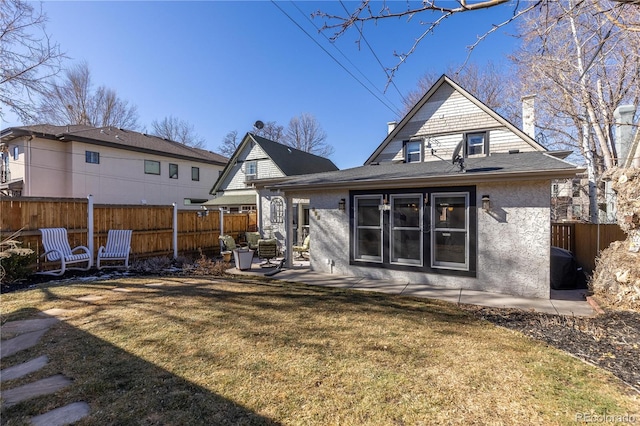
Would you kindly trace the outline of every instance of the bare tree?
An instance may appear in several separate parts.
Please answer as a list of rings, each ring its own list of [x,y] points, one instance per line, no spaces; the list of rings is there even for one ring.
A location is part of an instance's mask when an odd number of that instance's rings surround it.
[[[284,143],[289,146],[297,149],[324,157],[328,157],[333,154],[334,148],[325,142],[327,137],[326,133],[321,127],[314,116],[308,113],[304,113],[297,117],[293,117],[290,121],[284,136]]]
[[[224,138],[221,145],[218,146],[218,151],[223,155],[229,158],[233,156],[239,145],[238,134],[238,130],[234,130],[227,133]]]
[[[36,10],[32,3],[19,0],[1,0],[0,8],[0,103],[4,104],[24,121],[28,121],[35,116],[33,97],[44,92],[48,80],[59,72],[60,62],[64,57],[57,44],[51,41],[45,27],[46,17],[41,8]],[[0,108],[0,118],[4,117],[4,111]]]
[[[172,116],[169,116],[158,122],[155,119],[152,123],[153,134],[160,137],[164,138],[190,146],[202,149],[205,145],[205,140],[196,133],[193,125],[185,121]]]
[[[40,104],[38,116],[39,120],[51,124],[83,124],[97,127],[112,126],[131,129],[136,129],[138,125],[138,118],[137,107],[129,105],[127,101],[120,98],[115,91],[104,86],[100,86],[97,90],[92,91],[91,73],[87,64],[83,62],[66,70],[63,82],[52,84],[51,88],[46,90]]]
[[[254,128],[252,131],[254,134],[276,142],[282,142],[283,137],[284,133],[284,126],[280,125],[273,121],[268,122],[264,123],[262,128]]]
[[[547,138],[567,147],[577,149],[585,159],[589,183],[590,219],[597,222],[597,184],[604,171],[616,165],[618,157],[613,139],[615,128],[614,110],[623,103],[638,105],[640,98],[640,33],[626,30],[613,22],[604,13],[593,13],[603,5],[595,0],[569,0],[561,2],[548,2],[534,11],[522,21],[520,30],[523,35],[523,48],[513,57],[519,68],[523,90],[536,95],[536,107],[537,127],[546,134]],[[614,17],[621,13],[632,14],[640,21],[640,8],[625,10],[618,8],[611,8]]]
[[[392,81],[399,67],[417,50],[418,46],[444,22],[457,15],[489,8],[508,7],[511,11],[510,16],[501,22],[487,23],[485,28],[479,25],[480,35],[468,47],[469,56],[476,46],[493,33],[542,6],[551,5],[558,0],[513,1],[507,0],[456,0],[425,0],[421,2],[374,2],[370,0],[361,0],[357,6],[350,12],[340,15],[319,11],[312,15],[326,19],[321,31],[334,31],[331,39],[335,40],[353,28],[357,29],[357,43],[360,44],[365,34],[365,25],[377,25],[381,20],[402,19],[409,21],[425,18],[420,24],[424,28],[414,34],[410,46],[402,53],[393,52],[398,61],[395,65],[386,69],[388,84]],[[640,24],[637,20],[628,18],[627,12],[639,6],[637,0],[614,0],[601,2],[606,3],[603,7],[596,2],[590,2],[594,12],[605,17],[609,14],[611,22],[619,28],[639,32]]]

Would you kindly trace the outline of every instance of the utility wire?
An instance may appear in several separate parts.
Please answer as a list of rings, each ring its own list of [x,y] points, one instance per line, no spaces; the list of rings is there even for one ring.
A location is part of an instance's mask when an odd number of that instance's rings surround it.
[[[308,15],[300,9],[296,3],[292,1],[291,3],[295,6],[298,10],[307,20],[311,25],[315,27],[318,33],[322,34],[325,39],[348,61],[369,84],[377,90],[380,95],[386,98],[385,93],[378,88],[349,58],[336,44],[332,42],[320,28],[310,19]],[[393,106],[397,110],[396,113],[401,116],[401,112],[393,103],[393,102],[387,99]],[[404,98],[400,92],[398,92],[404,103]],[[381,66],[380,60],[376,57]]]
[[[388,81],[390,81],[391,85],[395,88],[399,95],[402,100],[406,103],[406,100],[396,85],[394,81],[390,76],[387,69],[383,64],[369,43],[365,36],[358,24],[354,25],[359,32],[360,36],[367,46],[379,64],[386,76]],[[347,14],[351,14],[350,13],[344,4],[342,0],[339,1],[341,5]]]
[[[271,0],[271,3],[274,5],[290,20],[302,31],[319,47],[330,57],[346,72],[362,86],[366,90],[386,107],[395,114],[399,114],[382,99],[364,84],[350,71],[343,65],[329,52],[312,36],[296,21],[285,11],[277,4],[275,0]]]

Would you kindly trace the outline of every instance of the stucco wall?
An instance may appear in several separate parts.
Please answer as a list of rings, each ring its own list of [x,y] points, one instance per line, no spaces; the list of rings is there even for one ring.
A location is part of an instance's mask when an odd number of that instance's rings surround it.
[[[467,277],[349,265],[349,197],[347,191],[313,192],[310,199],[311,268],[317,272],[428,284],[448,288],[465,288],[532,297],[549,298],[550,292],[549,270],[550,246],[549,192],[550,180],[478,185],[476,193],[478,210],[477,243],[477,277]],[[481,197],[486,194],[490,196],[492,206],[489,212],[482,210]],[[338,211],[338,202],[343,197],[347,202],[346,212]]]

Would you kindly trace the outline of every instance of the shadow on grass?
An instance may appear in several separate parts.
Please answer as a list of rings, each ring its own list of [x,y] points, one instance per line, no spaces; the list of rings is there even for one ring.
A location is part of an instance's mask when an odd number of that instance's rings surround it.
[[[170,424],[199,425],[278,425],[279,423],[256,413],[237,403],[180,377],[95,336],[61,321],[46,333],[39,344],[2,360],[3,369],[46,354],[50,361],[44,368],[23,378],[2,382],[3,391],[53,375],[61,373],[73,380],[73,384],[53,394],[27,400],[10,407],[1,407],[2,425],[28,424],[31,417],[74,402],[85,401],[90,405],[90,415],[76,424],[80,425],[111,424],[141,424],[145,425]],[[34,318],[34,309],[25,309],[8,314],[12,320],[17,319]],[[181,360],[177,353],[176,359]]]

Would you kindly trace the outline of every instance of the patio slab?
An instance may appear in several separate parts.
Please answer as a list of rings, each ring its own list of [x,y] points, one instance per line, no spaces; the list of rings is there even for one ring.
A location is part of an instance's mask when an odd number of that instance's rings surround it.
[[[60,374],[59,374],[38,381],[14,388],[3,391],[2,395],[3,405],[9,407],[29,399],[43,395],[51,394],[71,384],[71,380]]]
[[[89,415],[90,411],[89,405],[85,402],[76,402],[50,411],[44,414],[32,418],[30,423],[34,426],[62,426],[74,423]]]
[[[0,382],[16,379],[24,376],[33,372],[37,371],[43,367],[49,362],[49,358],[45,355],[39,357],[23,363],[18,365],[7,368],[0,371]]]
[[[2,341],[0,349],[0,359],[10,356],[18,352],[35,346],[48,329],[39,330],[22,334],[14,338]]]
[[[3,333],[16,334],[20,334],[49,328],[51,326],[59,321],[57,318],[43,318],[39,319],[34,319],[11,321],[4,324],[1,328]]]

